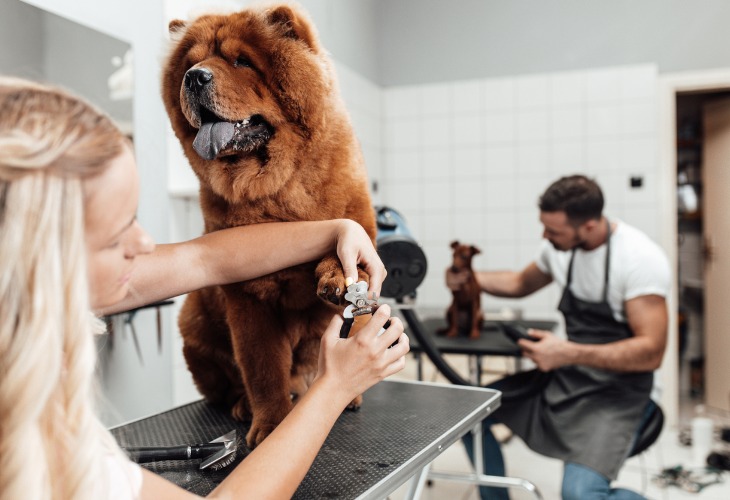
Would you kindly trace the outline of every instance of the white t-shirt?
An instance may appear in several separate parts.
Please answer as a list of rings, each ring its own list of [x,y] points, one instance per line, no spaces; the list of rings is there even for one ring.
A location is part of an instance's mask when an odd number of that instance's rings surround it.
[[[109,482],[109,500],[135,500],[140,498],[143,477],[141,467],[125,457],[112,454],[107,454],[104,461],[107,471],[107,475]]]
[[[660,247],[639,230],[621,221],[615,220],[616,228],[612,232],[610,240],[610,256],[608,301],[617,321],[626,322],[624,303],[629,300],[643,295],[658,295],[667,298],[671,285],[671,273],[668,259]],[[605,263],[607,247],[605,243],[597,248],[589,251],[576,249],[574,258],[571,291],[577,298],[592,302],[598,302],[602,299],[605,280]],[[572,251],[557,251],[548,240],[543,240],[536,259],[536,265],[543,272],[551,276],[556,283],[564,290]]]

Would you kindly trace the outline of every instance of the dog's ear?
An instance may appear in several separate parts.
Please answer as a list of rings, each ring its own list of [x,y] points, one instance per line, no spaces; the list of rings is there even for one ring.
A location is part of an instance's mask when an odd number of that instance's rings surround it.
[[[185,21],[177,19],[175,19],[169,22],[168,28],[171,42],[175,43],[179,42],[184,36],[186,32],[189,24]]]
[[[477,247],[472,245],[470,248],[472,253],[472,257],[474,255],[481,254],[481,250]]]
[[[178,19],[174,19],[169,22],[168,28],[170,35],[175,35],[181,32],[184,32],[187,27],[187,23],[183,20]]]
[[[270,24],[279,26],[285,36],[291,38],[300,40],[307,44],[311,49],[317,51],[317,36],[311,23],[304,14],[295,10],[291,6],[285,5],[281,5],[274,8],[267,13],[268,20]]]
[[[459,246],[459,242],[458,240],[454,240],[450,245],[451,248],[454,249],[458,246]]]

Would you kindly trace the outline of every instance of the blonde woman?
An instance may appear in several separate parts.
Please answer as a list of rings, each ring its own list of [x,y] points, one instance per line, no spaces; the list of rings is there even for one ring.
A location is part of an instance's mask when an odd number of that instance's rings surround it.
[[[93,411],[95,353],[92,336],[101,326],[92,313],[119,311],[207,286],[245,280],[317,258],[336,248],[347,276],[355,276],[358,264],[371,273],[373,291],[378,292],[386,273],[366,233],[357,224],[345,220],[251,226],[218,232],[184,243],[155,246],[136,220],[138,181],[131,147],[107,117],[81,100],[58,89],[18,79],[0,78],[0,500],[33,499],[129,499],[190,498],[191,494],[128,461]],[[339,339],[340,318],[334,317],[322,341],[319,373],[310,390],[278,428],[211,493],[211,498],[291,498],[340,412],[356,395],[403,367],[409,343],[397,318],[380,338],[376,333],[389,317],[389,309],[383,305],[365,328],[348,340]]]

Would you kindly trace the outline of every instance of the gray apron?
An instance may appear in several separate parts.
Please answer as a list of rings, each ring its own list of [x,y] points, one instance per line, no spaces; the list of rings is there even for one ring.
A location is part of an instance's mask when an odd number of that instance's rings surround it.
[[[547,456],[590,467],[611,480],[615,479],[622,464],[629,454],[652,388],[654,372],[639,372],[623,373],[582,366],[565,366],[546,373],[536,370],[519,373],[505,378],[491,385],[503,391],[503,404],[494,415],[495,420],[503,422],[533,450]],[[574,342],[586,344],[604,344],[634,336],[627,324],[615,320],[607,299],[610,255],[610,228],[609,224],[603,296],[601,302],[589,302],[576,298],[570,290],[575,249],[571,256],[566,285],[558,307],[565,317],[567,338]]]

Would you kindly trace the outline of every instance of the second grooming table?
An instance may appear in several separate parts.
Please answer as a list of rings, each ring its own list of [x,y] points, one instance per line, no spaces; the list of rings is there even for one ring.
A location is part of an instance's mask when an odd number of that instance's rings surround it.
[[[472,340],[468,336],[468,332],[461,331],[459,336],[451,338],[436,333],[441,329],[448,326],[444,317],[420,319],[425,334],[430,336],[434,344],[442,354],[452,354],[467,355],[476,360],[477,369],[480,370],[480,357],[485,356],[506,356],[515,358],[518,372],[520,370],[521,350],[512,340],[503,333],[499,326],[500,321],[483,321],[480,338]],[[557,322],[546,320],[508,320],[500,323],[519,325],[529,328],[551,331],[557,326]],[[422,381],[422,362],[421,355],[423,351],[411,334],[410,339],[411,352],[417,357],[418,367],[418,379]],[[473,376],[472,383],[479,384],[478,380]]]

